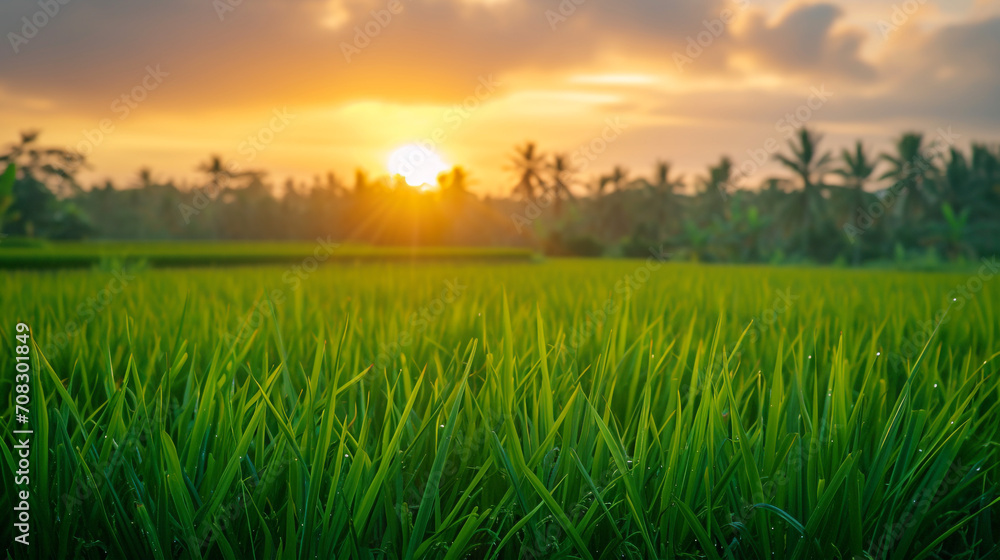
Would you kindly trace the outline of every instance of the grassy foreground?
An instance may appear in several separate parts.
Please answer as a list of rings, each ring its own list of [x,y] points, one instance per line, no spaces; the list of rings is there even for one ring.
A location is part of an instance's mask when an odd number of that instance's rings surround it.
[[[16,322],[29,323],[34,341],[31,391],[32,463],[31,546],[8,549],[41,558],[756,558],[985,558],[998,552],[1000,277],[985,275],[693,266],[637,261],[558,261],[540,264],[472,265],[457,264],[332,266],[306,273],[287,267],[127,271],[4,272],[0,294],[0,325],[5,371],[12,371]],[[1,511],[14,508],[13,373],[0,379],[3,409]],[[0,538],[12,543],[12,523],[4,523]]]

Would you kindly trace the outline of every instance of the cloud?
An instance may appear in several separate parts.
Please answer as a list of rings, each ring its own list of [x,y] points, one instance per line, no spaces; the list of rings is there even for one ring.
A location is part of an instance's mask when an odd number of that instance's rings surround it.
[[[609,6],[593,0],[577,5],[571,0],[476,2],[449,0],[401,0],[399,13],[389,13],[390,0],[355,0],[330,3],[311,0],[244,2],[230,7],[226,0],[175,0],[169,3],[139,3],[123,0],[98,2],[70,2],[14,54],[9,50],[0,54],[0,86],[12,94],[53,99],[68,110],[103,110],[116,96],[132,87],[147,64],[162,64],[171,74],[173,84],[164,88],[157,106],[189,109],[199,105],[232,109],[248,103],[336,102],[358,97],[417,101],[442,100],[465,92],[467,82],[482,74],[529,68],[552,70],[591,62],[609,47],[654,52],[698,27],[702,17],[722,5],[721,0],[655,3],[632,0]],[[32,0],[13,0],[0,4],[0,18],[9,32],[19,33],[19,21],[40,9]],[[546,13],[559,13],[564,20],[553,26]],[[361,52],[345,57],[345,44]]]
[[[908,121],[914,126],[935,126],[954,125],[981,135],[997,136],[1000,126],[1000,110],[996,101],[1000,98],[1000,67],[995,63],[1000,57],[1000,16],[986,19],[943,26],[932,31],[903,35],[890,43],[880,62],[882,80],[869,90],[860,89],[849,93],[849,101],[831,110],[838,120],[898,122]]]
[[[736,48],[746,50],[765,66],[784,72],[814,76],[846,77],[861,81],[874,79],[877,75],[876,69],[860,57],[860,50],[866,36],[862,31],[851,29],[838,31],[834,29],[836,21],[843,15],[843,10],[835,5],[827,3],[795,6],[774,24],[768,23],[766,14],[758,11],[751,15]]]
[[[95,156],[95,166],[138,166],[134,151],[141,144],[143,163],[170,165],[216,150],[231,150],[278,106],[303,115],[260,164],[309,173],[329,165],[375,165],[396,142],[408,141],[440,126],[446,111],[473,93],[481,76],[492,76],[503,85],[442,147],[458,156],[477,154],[476,165],[489,165],[489,153],[502,160],[502,147],[532,138],[554,148],[577,146],[608,116],[629,116],[631,134],[616,146],[615,162],[641,169],[655,152],[685,168],[716,160],[721,151],[739,154],[774,133],[774,121],[801,104],[811,87],[824,84],[837,93],[813,123],[838,135],[895,135],[904,127],[954,126],[971,136],[1000,137],[1000,14],[981,1],[976,9],[927,10],[885,40],[874,23],[892,10],[858,0],[830,0],[819,3],[754,2],[744,10],[733,0],[617,0],[402,0],[390,19],[384,18],[392,0],[242,0],[177,0],[157,2],[71,0],[14,54],[7,33],[20,33],[23,20],[39,10],[37,0],[0,1],[0,28],[9,43],[0,46],[0,123],[7,138],[20,129],[41,126],[46,135],[71,143],[102,118],[115,117],[110,104],[141,83],[150,64],[169,74]],[[728,9],[738,14],[689,65],[679,70],[674,58]],[[216,5],[231,1],[233,9],[217,13]],[[344,44],[360,50],[345,58]]]

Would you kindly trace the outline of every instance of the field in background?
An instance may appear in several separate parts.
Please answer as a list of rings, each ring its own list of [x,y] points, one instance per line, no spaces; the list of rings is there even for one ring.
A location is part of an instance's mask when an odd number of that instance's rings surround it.
[[[996,273],[943,274],[664,264],[653,261],[565,261],[536,264],[377,264],[325,267],[309,272],[290,266],[134,270],[4,271],[0,303],[3,356],[11,356],[16,322],[28,322],[33,335],[34,547],[50,558],[348,558],[894,558],[978,558],[996,552],[998,536],[1000,281]],[[12,422],[3,423],[3,469],[14,470]],[[11,511],[11,473],[4,472],[0,509]],[[0,394],[13,395],[10,376],[2,377]],[[4,420],[12,415],[13,397],[5,401]]]
[[[41,242],[16,239],[0,245],[0,268],[16,269],[75,268],[97,266],[112,267],[122,263],[137,262],[152,266],[192,266],[296,263],[312,257],[322,262],[335,262],[424,261],[460,261],[529,260],[535,257],[530,249],[490,247],[378,247],[358,245],[344,245],[324,240],[311,243],[295,242],[110,242]],[[26,246],[11,246],[19,241]]]

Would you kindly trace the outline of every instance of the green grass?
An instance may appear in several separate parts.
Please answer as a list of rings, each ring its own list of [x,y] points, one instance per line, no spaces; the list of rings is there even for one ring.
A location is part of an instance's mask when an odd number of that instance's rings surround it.
[[[665,264],[652,270],[641,261],[559,261],[536,264],[376,264],[324,267],[301,278],[284,266],[140,271],[132,277],[94,270],[3,273],[0,332],[8,372],[17,320],[30,324],[34,340],[32,550],[41,558],[721,558],[984,558],[997,555],[1000,308],[1000,277],[974,283],[969,275]],[[12,395],[5,403],[0,463],[13,470]],[[0,511],[12,511],[12,475],[4,472]],[[9,374],[0,381],[0,394],[13,395]],[[12,523],[2,524],[0,534],[11,543]],[[924,342],[944,309],[946,321]]]
[[[111,241],[95,242],[32,243],[25,239],[0,241],[0,269],[44,269],[89,267],[117,261],[139,261],[154,266],[188,266],[293,263],[314,255],[315,250],[324,248],[316,243],[294,242],[117,242]],[[356,245],[338,245],[336,251],[328,258],[340,262],[416,261],[462,261],[529,260],[535,257],[530,249],[497,247],[380,247]]]

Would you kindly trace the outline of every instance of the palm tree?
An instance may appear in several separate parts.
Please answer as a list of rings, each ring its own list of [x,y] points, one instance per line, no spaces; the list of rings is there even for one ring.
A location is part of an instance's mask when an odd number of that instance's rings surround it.
[[[702,201],[701,206],[703,214],[703,223],[709,223],[726,217],[726,190],[732,179],[732,161],[724,155],[717,165],[710,165],[706,176],[699,178],[699,197]]]
[[[35,235],[60,238],[77,238],[91,228],[70,199],[80,196],[83,192],[75,176],[85,165],[85,157],[79,153],[61,148],[40,146],[37,141],[39,133],[35,131],[21,132],[19,141],[9,146],[7,152],[0,155],[0,170],[12,169],[14,179],[6,202],[8,222],[5,227],[9,233],[14,233],[31,237]]]
[[[224,163],[219,155],[212,155],[208,161],[199,165],[197,169],[209,176],[209,182],[212,187],[211,195],[216,196],[220,195],[223,189],[235,189],[239,187],[255,187],[261,185],[266,172],[259,170],[252,170],[238,171],[238,165],[231,163]],[[235,179],[243,180],[240,185],[233,185]]]
[[[223,188],[229,187],[232,179],[240,174],[231,170],[222,160],[220,156],[216,155],[212,155],[208,161],[199,165],[197,170],[209,176],[209,182],[213,189],[213,194],[218,195]]]
[[[972,166],[977,175],[990,179],[990,187],[991,191],[995,187],[1000,187],[1000,146],[991,147],[980,143],[972,143]]]
[[[973,142],[971,162],[974,180],[977,185],[975,192],[975,206],[973,210],[973,219],[976,223],[975,227],[978,247],[980,254],[995,254],[1000,253],[1000,145],[990,146]]]
[[[792,154],[790,157],[778,153],[773,157],[794,172],[805,190],[817,190],[821,187],[823,176],[827,171],[832,158],[830,152],[819,153],[818,146],[822,139],[822,135],[812,131],[803,126],[799,131],[797,144],[793,139],[787,143]]]
[[[680,197],[674,192],[678,188],[684,186],[683,176],[671,177],[671,166],[669,162],[659,161],[656,165],[653,179],[644,181],[647,189],[653,198],[654,220],[654,230],[657,241],[661,241],[673,231],[677,230],[678,220],[680,213]]]
[[[855,144],[853,151],[844,148],[841,153],[841,160],[842,166],[832,172],[844,178],[845,185],[855,190],[863,190],[865,183],[868,181],[877,165],[877,161],[872,160],[865,149],[862,141],[858,140]]]
[[[1000,146],[990,146],[978,143],[972,143],[971,172],[976,186],[974,190],[974,203],[980,214],[988,214],[1000,211]]]
[[[939,191],[942,201],[939,207],[940,219],[930,227],[939,231],[937,239],[944,242],[946,253],[951,260],[974,256],[972,240],[977,237],[994,238],[997,233],[989,231],[980,231],[978,237],[969,226],[974,215],[979,223],[990,224],[989,180],[982,180],[991,171],[992,163],[981,150],[981,146],[973,145],[972,165],[962,152],[954,148],[949,148],[949,154],[942,173]]]
[[[15,164],[19,182],[36,182],[47,189],[56,196],[63,199],[79,194],[82,190],[76,179],[76,173],[86,166],[85,156],[74,151],[51,147],[41,147],[38,142],[39,132],[32,130],[21,132],[19,142],[10,145],[6,154],[0,155],[0,166],[6,168],[8,164]]]
[[[932,187],[933,178],[938,174],[932,147],[924,144],[923,134],[914,132],[905,133],[896,141],[895,154],[882,154],[881,158],[890,164],[890,169],[881,175],[880,179],[890,179],[894,181],[894,188],[903,192],[898,194],[897,213],[900,222],[908,220],[918,220],[923,217],[931,206],[933,198]]]
[[[561,154],[554,155],[549,170],[552,176],[550,189],[551,195],[554,199],[555,208],[554,209],[557,216],[561,214],[563,200],[575,202],[575,198],[568,185],[573,183],[573,175],[576,170],[569,162],[568,156]]]
[[[440,173],[437,178],[438,186],[443,195],[454,198],[461,197],[468,194],[468,187],[470,183],[467,171],[462,166],[456,165],[449,171]]]
[[[818,234],[827,224],[828,217],[825,208],[825,201],[823,197],[823,178],[828,169],[832,158],[829,152],[820,152],[818,146],[823,136],[804,127],[799,129],[798,141],[791,140],[787,143],[792,155],[775,154],[774,158],[793,172],[800,183],[801,190],[791,193],[788,204],[782,213],[781,220],[798,230],[798,248],[802,255],[815,254],[812,245]]]
[[[832,172],[842,177],[845,185],[850,190],[845,197],[846,204],[845,223],[849,223],[859,209],[864,210],[868,197],[864,189],[865,185],[870,178],[877,165],[877,161],[872,160],[865,149],[862,141],[857,140],[853,151],[844,148],[841,153],[841,166]],[[852,240],[853,248],[853,260],[855,265],[860,264],[861,254],[861,239],[857,238]]]
[[[519,180],[513,189],[512,194],[534,202],[545,187],[541,174],[545,164],[544,157],[538,153],[534,142],[528,142],[523,147],[515,149],[515,154],[512,158],[514,169],[519,176]]]
[[[334,196],[339,196],[345,193],[346,189],[334,172],[331,171],[326,173],[325,182],[321,184],[319,177],[316,176],[314,190],[318,187],[324,190]]]
[[[628,170],[617,164],[611,172],[598,178],[596,185],[596,199],[600,202],[594,206],[598,216],[597,223],[605,238],[613,242],[630,233],[629,214],[626,206],[628,202],[626,190],[629,180],[629,174]],[[605,197],[605,192],[610,185],[610,192]]]
[[[977,187],[972,169],[963,153],[955,148],[951,148],[943,170],[942,197],[955,208],[960,209],[969,206],[975,206],[978,198]]]
[[[355,173],[354,182],[352,191],[355,195],[359,195],[365,193],[370,190],[371,186],[367,172],[361,168],[356,168]]]
[[[684,186],[683,176],[678,176],[671,179],[671,169],[672,165],[670,162],[658,161],[655,168],[654,177],[654,182],[647,182],[648,186],[657,193],[668,193],[673,195],[676,188]]]
[[[598,183],[599,187],[598,192],[603,193],[607,186],[611,184],[612,192],[619,192],[624,190],[628,184],[628,170],[618,165],[616,165],[609,174],[600,177]]]
[[[138,176],[139,181],[138,185],[140,189],[149,189],[154,184],[151,169],[147,167],[144,167],[139,169]]]
[[[975,193],[976,214],[983,217],[987,222],[993,224],[995,229],[1000,229],[1000,175],[1000,145],[990,146],[973,142],[971,162],[973,176],[977,186]],[[1000,238],[996,235],[993,239]]]

